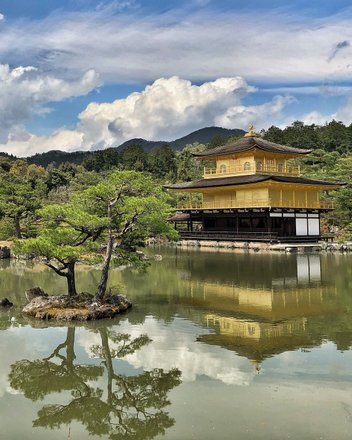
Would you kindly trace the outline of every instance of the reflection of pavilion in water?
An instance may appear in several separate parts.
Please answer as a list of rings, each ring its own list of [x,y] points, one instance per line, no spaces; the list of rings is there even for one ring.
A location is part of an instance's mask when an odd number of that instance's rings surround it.
[[[260,287],[260,279],[255,280],[257,288],[251,287],[254,281],[242,278],[240,285],[228,284],[191,282],[192,301],[212,311],[204,316],[207,326],[214,329],[215,333],[200,336],[198,340],[205,343],[219,345],[231,350],[256,362],[260,362],[266,358],[285,351],[316,346],[319,342],[310,333],[307,324],[312,316],[320,316],[337,312],[337,306],[329,298],[334,297],[337,292],[326,285],[322,285],[321,262],[320,255],[297,255],[295,271],[292,264],[283,269],[281,276],[272,278],[271,287],[266,276],[265,281]],[[257,277],[255,272],[252,277]]]
[[[233,314],[233,312],[243,318],[243,316],[272,322],[279,321],[291,318],[304,317],[321,314],[332,310],[334,306],[329,297],[335,295],[335,290],[326,284],[321,284],[321,272],[320,255],[297,255],[296,260],[296,267],[292,268],[292,264],[287,267],[283,266],[281,274],[268,280],[267,274],[263,274],[263,279],[254,271],[246,277],[236,279],[236,283],[218,283],[205,281],[191,280],[190,284],[191,302],[196,305],[210,309],[221,315]]]

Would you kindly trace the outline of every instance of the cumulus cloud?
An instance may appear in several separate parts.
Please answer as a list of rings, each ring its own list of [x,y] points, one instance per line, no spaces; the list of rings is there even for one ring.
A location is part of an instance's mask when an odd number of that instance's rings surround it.
[[[38,136],[21,131],[11,131],[7,142],[0,146],[0,150],[24,156],[53,149],[68,151],[96,149],[119,145],[126,140],[135,137],[141,137],[151,140],[172,140],[205,126],[218,125],[230,128],[246,128],[253,122],[258,128],[270,126],[274,117],[277,122],[282,116],[283,107],[291,102],[293,98],[278,96],[269,102],[256,106],[245,106],[242,102],[244,97],[256,90],[241,77],[223,78],[197,85],[178,77],[160,78],[140,92],[133,93],[123,99],[118,99],[111,103],[90,103],[78,117],[78,123],[74,130],[60,129],[49,136]]]
[[[48,107],[41,108],[41,105],[49,102],[60,101],[72,97],[86,94],[98,85],[98,75],[92,70],[85,73],[79,80],[73,81],[64,80],[51,75],[43,74],[36,68],[32,66],[20,67],[11,69],[8,65],[0,65],[0,140],[4,142],[9,137],[13,139],[19,130],[20,126],[30,120],[33,113],[44,112],[48,111]]]
[[[239,105],[242,97],[255,90],[242,77],[222,78],[197,86],[186,80],[176,77],[160,78],[139,93],[133,93],[126,98],[103,104],[91,103],[79,116],[78,128],[83,131],[90,143],[98,144],[103,143],[110,145],[132,137],[143,137],[149,139],[164,139],[169,140],[185,134],[189,131],[214,123],[216,117],[226,111],[229,107]]]
[[[227,109],[226,112],[220,115],[215,118],[215,124],[226,128],[241,127],[246,128],[249,123],[254,123],[258,127],[263,127],[267,128],[267,126],[272,124],[272,121],[278,122],[284,118],[282,110],[289,104],[296,100],[291,96],[275,96],[272,101],[259,105],[246,106],[242,105],[234,106]]]

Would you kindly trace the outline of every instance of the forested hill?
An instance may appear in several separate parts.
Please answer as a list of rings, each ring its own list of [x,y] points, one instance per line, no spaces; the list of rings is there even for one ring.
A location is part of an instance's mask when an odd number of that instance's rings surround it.
[[[225,140],[232,136],[243,135],[245,131],[238,129],[227,129],[220,127],[206,127],[193,132],[185,136],[180,138],[173,141],[148,141],[144,139],[138,138],[134,138],[127,141],[116,148],[120,151],[133,144],[142,146],[145,152],[149,152],[154,148],[159,147],[166,144],[170,145],[173,150],[179,150],[183,149],[186,145],[191,144],[197,143],[202,144],[207,144],[217,137],[221,137]]]
[[[132,145],[138,145],[142,147],[145,152],[149,152],[155,148],[168,144],[174,150],[182,150],[186,145],[196,143],[203,144],[207,144],[214,140],[219,139],[224,141],[233,136],[243,135],[245,132],[239,129],[227,129],[219,127],[206,127],[191,133],[185,136],[170,142],[164,141],[150,141],[140,138],[133,138],[114,148],[117,152],[121,152],[128,147]],[[80,151],[71,153],[64,152],[59,150],[52,150],[45,153],[35,155],[27,158],[27,163],[40,165],[45,167],[51,163],[58,165],[62,163],[68,162],[76,164],[81,164],[87,159],[95,154],[95,152],[84,152]]]
[[[79,151],[70,153],[57,150],[52,150],[45,153],[37,154],[26,159],[29,164],[33,164],[40,165],[46,167],[52,163],[56,165],[59,165],[63,163],[67,162],[75,164],[80,164],[88,157],[93,153],[89,152],[85,152]]]

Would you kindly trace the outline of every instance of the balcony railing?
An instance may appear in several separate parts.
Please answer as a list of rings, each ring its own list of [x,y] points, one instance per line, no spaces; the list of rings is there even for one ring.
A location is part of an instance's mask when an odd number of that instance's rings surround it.
[[[247,241],[266,241],[275,240],[279,237],[277,232],[248,232],[240,231],[242,232],[230,231],[179,231],[180,237],[183,239],[208,240],[221,240],[232,241],[236,240]]]
[[[214,168],[204,167],[204,178],[226,177],[235,175],[256,174],[268,174],[272,175],[295,176],[300,176],[300,167],[290,166],[283,164],[272,165],[264,164],[260,165],[253,163],[248,163],[240,166],[225,166]]]
[[[177,208],[180,210],[202,210],[225,209],[234,209],[257,208],[287,208],[310,209],[335,209],[335,202],[331,201],[306,201],[276,201],[267,198],[265,199],[259,199],[248,201],[239,201],[227,200],[219,202],[191,202],[179,204]]]

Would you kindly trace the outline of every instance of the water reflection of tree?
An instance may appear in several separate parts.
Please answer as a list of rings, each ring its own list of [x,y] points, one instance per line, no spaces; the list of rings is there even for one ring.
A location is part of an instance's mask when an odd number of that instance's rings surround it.
[[[91,436],[107,435],[111,439],[123,439],[134,440],[151,439],[173,425],[174,421],[163,409],[170,403],[167,397],[170,390],[180,384],[180,371],[176,369],[165,372],[161,369],[156,369],[132,376],[123,375],[116,372],[113,360],[133,353],[149,343],[150,339],[145,335],[132,339],[130,335],[117,333],[106,328],[98,329],[102,344],[91,347],[92,354],[102,359],[102,366],[75,364],[76,357],[74,348],[75,336],[75,327],[67,328],[67,339],[55,348],[51,355],[41,360],[30,361],[24,359],[12,365],[9,377],[11,386],[15,389],[23,392],[26,397],[34,401],[41,400],[51,393],[71,390],[71,398],[68,404],[46,404],[38,412],[38,418],[33,421],[33,426],[57,428],[64,424],[69,424],[74,420],[81,422]],[[106,390],[92,384],[104,376]]]

